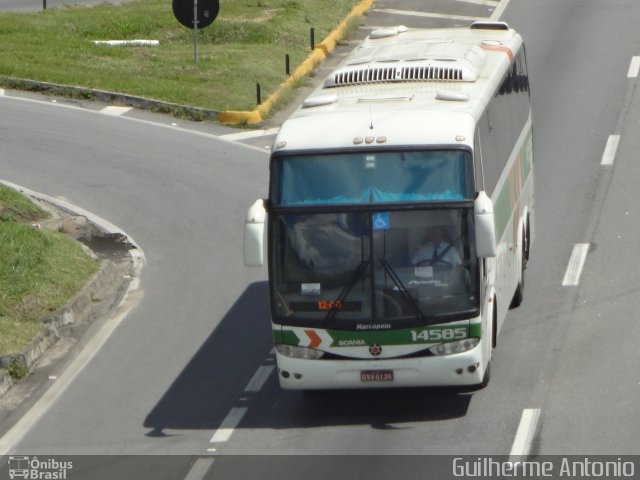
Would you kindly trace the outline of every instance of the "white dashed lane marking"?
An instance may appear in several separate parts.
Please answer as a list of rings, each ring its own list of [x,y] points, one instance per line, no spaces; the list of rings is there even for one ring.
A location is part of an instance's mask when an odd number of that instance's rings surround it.
[[[562,283],[563,286],[574,286],[578,285],[585,261],[588,253],[589,247],[589,243],[581,243],[579,244],[575,244]]]
[[[631,60],[627,75],[628,78],[637,78],[639,74],[640,70],[640,56],[634,56]]]
[[[602,156],[601,165],[612,165],[614,162],[618,147],[620,139],[620,135],[610,135],[607,142],[605,149]]]
[[[128,112],[133,109],[131,107],[109,106],[104,108],[100,111],[100,112],[107,115],[116,116],[120,116]]]
[[[264,365],[259,367],[252,378],[247,385],[244,390],[246,392],[257,392],[261,390],[264,384],[275,369],[275,365]]]
[[[233,407],[230,411],[214,434],[210,439],[210,443],[219,443],[228,441],[235,429],[239,424],[247,411],[247,407]]]
[[[184,480],[200,480],[204,479],[215,460],[214,458],[198,458],[188,473]]]
[[[517,461],[526,456],[530,453],[532,443],[535,436],[540,415],[540,409],[524,409],[522,414],[521,419],[510,454],[509,461]]]

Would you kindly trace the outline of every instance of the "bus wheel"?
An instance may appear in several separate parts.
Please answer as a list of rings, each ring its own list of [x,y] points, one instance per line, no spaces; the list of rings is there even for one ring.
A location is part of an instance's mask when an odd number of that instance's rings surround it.
[[[519,280],[510,305],[510,308],[514,308],[519,307],[523,300],[524,291],[525,275],[526,261],[525,248],[522,244],[521,251],[521,256],[519,272]],[[525,232],[523,231],[522,238],[524,242],[525,236]]]
[[[497,315],[497,300],[494,296],[494,303],[492,321],[492,340],[491,345],[494,350],[497,346],[497,336],[498,332]]]
[[[529,215],[527,215],[527,219],[525,232],[523,250],[524,253],[525,269],[526,267],[530,257],[530,224]]]
[[[489,359],[483,375],[482,381],[478,384],[473,385],[466,391],[470,391],[479,390],[485,388],[489,384],[491,376],[490,371],[491,359]],[[497,309],[496,300],[494,297],[494,305],[491,326],[492,330],[491,340],[491,344],[492,349],[495,349],[497,342]]]

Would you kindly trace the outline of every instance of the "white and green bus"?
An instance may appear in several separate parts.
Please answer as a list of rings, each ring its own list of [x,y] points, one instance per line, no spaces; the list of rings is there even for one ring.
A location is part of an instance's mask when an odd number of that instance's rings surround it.
[[[262,265],[265,223],[272,324],[280,385],[286,389],[305,389],[425,386],[484,386],[489,382],[491,354],[507,311],[523,301],[524,273],[534,235],[534,204],[532,126],[529,85],[523,38],[504,23],[481,23],[466,28],[426,29],[391,28],[374,31],[283,124],[274,143],[270,163],[269,199],[257,201],[249,210],[245,230],[245,265]]]

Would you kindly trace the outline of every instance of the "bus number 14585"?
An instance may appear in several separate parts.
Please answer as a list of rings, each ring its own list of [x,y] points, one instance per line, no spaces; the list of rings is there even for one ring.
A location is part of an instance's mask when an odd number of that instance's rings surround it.
[[[423,341],[424,342],[429,342],[448,341],[465,339],[467,336],[467,327],[458,327],[456,328],[426,329],[418,332],[413,330],[411,332],[413,342]]]

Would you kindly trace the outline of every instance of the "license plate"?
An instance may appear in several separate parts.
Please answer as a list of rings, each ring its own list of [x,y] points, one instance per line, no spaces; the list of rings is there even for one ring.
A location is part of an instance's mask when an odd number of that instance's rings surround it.
[[[394,380],[394,374],[392,370],[366,370],[360,372],[361,380],[363,382],[389,382]]]

